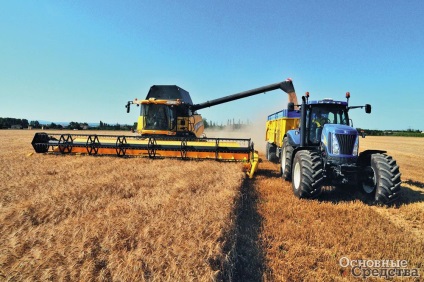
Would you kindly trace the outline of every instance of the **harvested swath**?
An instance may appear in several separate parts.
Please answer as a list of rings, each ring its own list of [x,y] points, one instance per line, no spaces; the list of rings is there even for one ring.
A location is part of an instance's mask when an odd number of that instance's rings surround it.
[[[34,155],[26,157],[32,150],[30,143],[34,131],[0,131],[2,141],[0,147],[0,278],[15,280],[119,280],[123,281],[168,280],[182,281],[220,279],[230,276],[235,240],[235,210],[239,197],[244,175],[239,164],[207,161],[155,160],[138,158],[128,159],[109,157]]]

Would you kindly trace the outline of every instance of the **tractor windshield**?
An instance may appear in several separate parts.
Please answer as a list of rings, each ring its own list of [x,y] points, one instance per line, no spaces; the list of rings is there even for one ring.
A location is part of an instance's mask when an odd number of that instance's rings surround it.
[[[334,104],[320,104],[316,105],[311,105],[307,113],[307,125],[308,139],[310,143],[316,144],[320,142],[322,130],[325,124],[340,124],[349,126],[349,122],[348,111],[346,106]]]
[[[167,105],[158,104],[142,104],[141,114],[144,118],[144,129],[149,130],[172,130],[176,127],[175,110]]]

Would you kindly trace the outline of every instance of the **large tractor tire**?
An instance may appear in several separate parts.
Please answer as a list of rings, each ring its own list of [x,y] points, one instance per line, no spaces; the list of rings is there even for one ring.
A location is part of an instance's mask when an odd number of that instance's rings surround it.
[[[360,185],[362,189],[366,194],[373,195],[376,203],[385,204],[389,204],[395,201],[400,197],[401,187],[401,174],[395,160],[390,156],[380,153],[371,155],[371,159],[370,166],[363,168],[362,176],[360,181]]]
[[[276,157],[276,146],[274,144],[270,143],[267,142],[266,147],[266,159],[271,162],[275,162],[277,158]]]
[[[319,153],[303,150],[296,153],[293,164],[292,175],[292,186],[294,194],[299,198],[315,198],[320,195],[322,186],[323,178],[323,167],[321,159],[318,154]]]
[[[288,139],[287,137],[284,137],[283,141],[283,145],[281,150],[280,161],[281,166],[280,167],[280,171],[283,179],[289,181],[291,180],[292,168],[292,161],[293,147],[289,144]]]

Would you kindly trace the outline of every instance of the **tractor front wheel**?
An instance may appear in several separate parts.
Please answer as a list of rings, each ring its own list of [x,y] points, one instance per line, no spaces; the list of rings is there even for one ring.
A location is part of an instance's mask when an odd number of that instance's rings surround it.
[[[296,153],[294,160],[292,171],[292,186],[294,194],[299,198],[315,198],[320,195],[322,186],[323,178],[323,172],[321,159],[318,153],[304,150],[303,150]]]
[[[401,174],[395,160],[392,157],[385,154],[373,154],[371,157],[371,161],[370,166],[364,167],[362,171],[362,178],[360,181],[360,185],[362,189],[366,194],[373,195],[376,203],[385,204],[389,204],[395,201],[400,197],[401,181]]]

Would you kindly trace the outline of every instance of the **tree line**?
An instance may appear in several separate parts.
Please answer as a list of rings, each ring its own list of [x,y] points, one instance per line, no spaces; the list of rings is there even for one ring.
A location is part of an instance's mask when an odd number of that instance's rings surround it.
[[[99,126],[91,126],[85,122],[78,122],[72,121],[67,125],[57,124],[53,122],[49,124],[41,124],[38,120],[30,121],[26,119],[6,118],[0,118],[0,129],[25,129],[29,128],[36,129],[59,129],[82,130],[88,130],[86,129],[95,130],[131,130],[137,128],[137,122],[132,125],[110,124],[100,121]]]
[[[414,129],[400,130],[373,130],[367,129],[357,128],[358,132],[361,133],[365,133],[365,135],[372,136],[396,136],[417,137],[424,137],[424,133],[420,133],[423,131]]]
[[[36,129],[60,129],[83,130],[89,129],[92,130],[134,130],[138,127],[136,122],[132,125],[110,124],[100,121],[98,126],[91,126],[85,122],[76,122],[72,121],[66,126],[54,123],[46,124],[41,124],[38,120],[28,121],[27,119],[9,118],[0,118],[0,129],[25,129],[29,127]],[[357,128],[359,133],[365,133],[365,135],[374,136],[401,136],[424,137],[424,133],[417,129],[397,130],[376,130]],[[224,128],[230,126],[234,129],[239,129],[250,124],[248,120],[245,124],[239,120],[238,123],[231,119],[227,121],[227,125],[220,124],[203,118],[203,121],[205,128],[223,129]]]
[[[26,119],[7,118],[0,118],[0,129],[19,128],[28,128],[29,124],[28,120]]]

